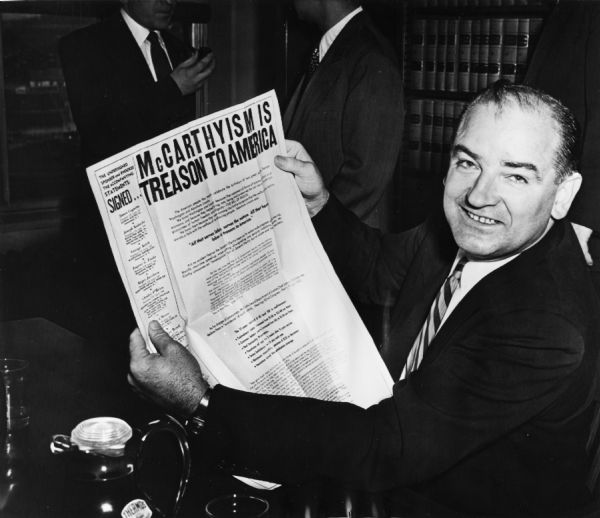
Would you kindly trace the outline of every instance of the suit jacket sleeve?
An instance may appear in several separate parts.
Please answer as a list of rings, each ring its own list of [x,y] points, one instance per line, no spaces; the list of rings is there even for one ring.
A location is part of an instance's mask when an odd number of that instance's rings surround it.
[[[349,79],[348,95],[345,102],[341,127],[341,141],[343,160],[338,170],[332,173],[333,178],[329,187],[346,207],[350,208],[359,218],[363,219],[373,212],[389,185],[395,170],[401,146],[404,116],[402,84],[397,68],[390,58],[379,52],[366,53],[357,63]]]
[[[412,263],[428,232],[441,225],[437,217],[411,230],[398,234],[384,233],[361,222],[356,215],[343,206],[335,196],[331,195],[330,199],[326,205],[312,220],[320,240],[343,286],[353,298],[366,303],[387,306],[391,304],[402,286]],[[456,251],[455,244],[451,251],[452,258]]]
[[[217,386],[212,396],[207,419],[207,445],[211,455],[240,471],[247,466],[253,475],[282,482],[293,482],[315,476],[330,476],[374,491],[401,485],[410,485],[431,479],[543,411],[561,394],[567,379],[581,360],[582,342],[580,334],[560,316],[517,310],[508,310],[502,313],[482,318],[469,337],[458,341],[442,356],[422,367],[409,381],[396,384],[393,396],[365,410],[349,404],[320,401],[309,399],[251,394]]]

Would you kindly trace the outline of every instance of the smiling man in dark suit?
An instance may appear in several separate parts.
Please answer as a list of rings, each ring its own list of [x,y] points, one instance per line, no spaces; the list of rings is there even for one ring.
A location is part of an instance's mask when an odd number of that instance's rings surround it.
[[[206,80],[215,68],[212,53],[200,60],[197,52],[167,32],[177,0],[121,0],[123,9],[109,19],[67,35],[60,41],[60,52],[72,114],[81,137],[83,161],[86,166],[108,157],[133,145],[195,119],[195,105],[194,94]]]
[[[284,113],[283,121],[286,137],[301,142],[319,167],[327,186],[347,208],[372,227],[381,228],[386,226],[383,197],[391,182],[400,152],[404,117],[403,88],[395,51],[374,25],[357,0],[294,0],[294,6],[300,19],[316,26],[322,36],[312,55],[311,65],[300,81]]]
[[[577,126],[570,112],[553,98],[526,87],[498,83],[478,96],[468,107],[459,124],[445,181],[443,213],[407,233],[386,236],[361,223],[328,192],[312,161],[301,146],[290,146],[291,157],[276,159],[279,167],[294,174],[320,238],[344,286],[359,299],[392,305],[392,326],[381,353],[396,382],[392,396],[365,410],[352,405],[298,398],[251,394],[219,386],[209,389],[194,358],[153,323],[149,334],[159,354],[149,354],[138,330],[130,336],[131,383],[160,404],[205,423],[203,439],[208,457],[253,469],[256,477],[285,482],[325,475],[352,485],[395,492],[402,486],[464,515],[545,516],[570,512],[592,501],[588,445],[599,439],[593,425],[598,382],[599,301],[574,230],[564,219],[582,182],[576,166]]]

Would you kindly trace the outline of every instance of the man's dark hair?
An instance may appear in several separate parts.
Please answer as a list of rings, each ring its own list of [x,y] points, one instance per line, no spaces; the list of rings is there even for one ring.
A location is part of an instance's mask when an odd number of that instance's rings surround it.
[[[561,181],[567,176],[579,169],[579,161],[581,150],[580,128],[572,112],[558,100],[541,91],[526,85],[515,85],[505,81],[501,80],[494,83],[482,92],[466,107],[460,121],[459,130],[477,106],[493,104],[500,110],[511,103],[515,103],[522,109],[539,112],[545,107],[548,111],[550,116],[558,124],[560,142],[554,158],[554,163],[557,174],[557,182]]]

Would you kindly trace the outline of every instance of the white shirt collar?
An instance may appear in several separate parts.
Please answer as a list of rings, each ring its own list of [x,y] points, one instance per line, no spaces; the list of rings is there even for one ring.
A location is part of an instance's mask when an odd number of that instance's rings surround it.
[[[319,44],[319,62],[321,62],[334,41],[346,25],[352,18],[364,10],[360,6],[354,10],[343,18],[337,23],[328,30],[322,37]]]
[[[124,20],[131,32],[138,45],[138,46],[142,47],[148,36],[150,32],[147,28],[141,25],[136,21],[123,9],[121,9],[121,14]]]

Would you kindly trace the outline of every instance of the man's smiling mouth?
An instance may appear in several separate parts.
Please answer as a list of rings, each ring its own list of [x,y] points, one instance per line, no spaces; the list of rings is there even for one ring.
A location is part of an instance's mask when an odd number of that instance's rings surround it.
[[[477,215],[465,209],[463,209],[469,218],[479,223],[486,225],[492,225],[499,224],[500,222],[496,220]]]

